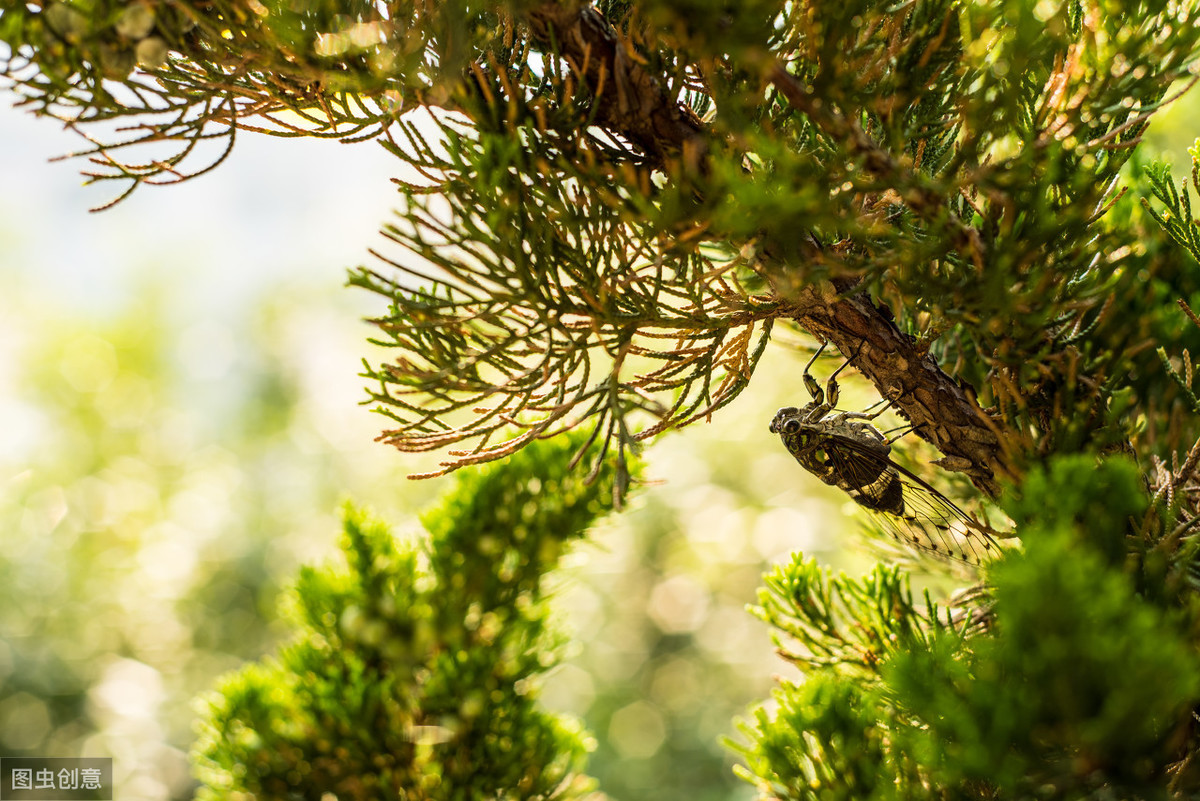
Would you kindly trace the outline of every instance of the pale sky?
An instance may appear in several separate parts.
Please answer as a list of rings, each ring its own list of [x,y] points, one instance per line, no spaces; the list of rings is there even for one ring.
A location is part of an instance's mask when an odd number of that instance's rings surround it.
[[[49,163],[50,158],[81,148],[83,142],[55,121],[12,109],[9,94],[0,99],[0,292],[15,270],[28,279],[54,287],[64,300],[100,308],[122,292],[122,284],[149,262],[174,271],[191,285],[192,299],[198,308],[225,309],[277,280],[291,276],[336,287],[344,283],[345,267],[368,261],[367,247],[380,244],[377,232],[395,204],[396,194],[388,178],[401,166],[374,141],[345,146],[333,141],[285,139],[242,133],[229,159],[214,171],[182,185],[140,188],[115,208],[94,214],[87,210],[114,197],[112,185],[82,186],[83,159]]]

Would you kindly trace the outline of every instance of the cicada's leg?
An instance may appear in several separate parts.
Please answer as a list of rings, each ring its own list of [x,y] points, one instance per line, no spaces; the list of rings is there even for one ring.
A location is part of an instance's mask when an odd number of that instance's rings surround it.
[[[914,425],[910,423],[882,432],[886,436],[895,432],[900,432],[886,439],[889,445],[917,429],[917,428],[927,424]]]
[[[894,401],[894,399],[883,398],[865,409],[863,413],[865,414],[871,412],[872,409],[882,406],[881,410],[871,415],[871,418],[877,417],[889,408]]]
[[[882,432],[887,439],[889,446],[901,438],[915,430],[915,426],[908,424]],[[888,436],[894,432],[899,432],[892,436]]]
[[[821,344],[805,367],[803,373],[803,379],[807,389],[815,405],[819,406],[823,406],[825,402],[825,395],[820,386],[810,372],[812,366],[827,346],[827,341]]]
[[[861,412],[848,412],[844,414],[844,419],[850,419],[868,421],[876,419],[890,408],[894,402],[894,399],[882,399]],[[877,407],[881,407],[878,411],[870,412]]]
[[[836,408],[839,396],[839,387],[836,381],[837,375],[851,363],[861,352],[865,342],[861,342],[853,355],[847,358],[829,378],[827,384],[827,390],[828,406],[831,410]]]

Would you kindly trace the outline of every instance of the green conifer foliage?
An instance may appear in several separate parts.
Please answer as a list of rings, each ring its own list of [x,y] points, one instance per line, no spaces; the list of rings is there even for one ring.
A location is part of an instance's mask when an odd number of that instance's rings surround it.
[[[399,542],[386,525],[351,507],[346,511],[342,546],[349,568],[305,568],[290,599],[298,635],[276,658],[253,664],[226,678],[206,701],[195,757],[204,786],[200,798],[223,799],[247,792],[260,799],[335,798],[524,799],[572,798],[586,793],[593,783],[581,771],[589,740],[577,721],[542,709],[537,702],[538,678],[555,664],[561,639],[550,622],[540,580],[567,546],[612,504],[612,470],[590,484],[566,469],[574,445],[540,444],[488,472],[467,472],[444,500],[424,517],[429,543]]]
[[[899,571],[882,569],[863,579],[833,578],[804,561],[778,568],[763,593],[759,614],[776,628],[789,657],[807,672],[803,684],[786,683],[776,692],[779,713],[758,712],[745,750],[750,770],[743,773],[768,796],[782,799],[989,798],[1157,798],[1194,792],[1198,778],[1180,747],[1192,734],[1191,711],[1200,699],[1200,656],[1189,636],[1195,625],[1195,601],[1156,603],[1140,593],[1121,561],[1126,518],[1144,514],[1145,501],[1134,466],[1117,458],[1097,467],[1091,457],[1064,458],[1026,482],[1024,496],[1010,507],[1021,524],[1025,549],[1009,553],[989,571],[990,606],[951,610],[916,604]],[[1099,506],[1112,517],[1091,514]]]

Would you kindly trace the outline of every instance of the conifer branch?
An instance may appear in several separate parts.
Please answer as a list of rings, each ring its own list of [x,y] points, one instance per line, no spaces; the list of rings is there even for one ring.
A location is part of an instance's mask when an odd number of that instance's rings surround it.
[[[667,157],[682,154],[685,162],[695,169],[707,150],[707,131],[692,109],[668,95],[662,79],[643,68],[629,44],[595,7],[586,4],[547,2],[531,10],[526,17],[535,41],[555,48],[592,91],[592,100],[596,105],[595,122],[620,134],[641,148],[650,164],[661,167]]]
[[[883,397],[891,400],[894,408],[913,425],[916,433],[936,446],[944,455],[935,463],[968,476],[978,489],[994,497],[1000,492],[996,474],[1004,475],[1007,462],[1001,425],[979,408],[971,392],[945,373],[930,353],[902,331],[864,294],[839,295],[831,284],[804,287],[786,312],[810,333],[834,344],[864,376],[873,382]]]
[[[918,352],[915,341],[901,331],[863,295],[842,297],[828,281],[801,286],[795,298],[776,290],[776,300],[787,305],[785,315],[814,335],[834,344],[914,426],[916,432],[943,452],[942,467],[965,473],[979,489],[994,497],[999,492],[995,474],[1009,472],[1002,446],[1003,424],[990,418],[961,386],[945,373],[927,352]],[[528,17],[537,39],[555,44],[591,87],[604,87],[607,79],[619,87],[614,91],[606,88],[592,96],[599,108],[596,120],[639,145],[654,164],[682,153],[687,171],[705,170],[696,160],[708,152],[707,132],[688,107],[665,94],[660,80],[650,75],[626,52],[617,32],[593,7],[549,2],[533,10]],[[913,186],[915,179],[853,122],[813,101],[792,76],[776,63],[768,71],[769,78],[792,103],[836,138],[848,140],[851,151],[865,157],[867,169],[881,178]],[[910,206],[925,212],[944,204],[929,190],[913,189],[906,198]],[[822,256],[810,241],[806,256],[814,261]]]

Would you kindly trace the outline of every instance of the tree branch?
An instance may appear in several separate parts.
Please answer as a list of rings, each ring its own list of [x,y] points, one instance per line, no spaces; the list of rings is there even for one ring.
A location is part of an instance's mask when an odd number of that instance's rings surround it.
[[[807,331],[835,345],[878,389],[913,426],[918,435],[935,445],[944,455],[935,464],[966,474],[977,488],[994,498],[1000,490],[995,474],[1008,472],[999,423],[987,415],[959,383],[942,371],[932,356],[901,330],[862,293],[841,297],[830,283],[802,287],[786,313]]]
[[[617,133],[639,146],[655,166],[661,166],[667,158],[682,155],[688,166],[697,167],[709,148],[705,127],[690,108],[668,96],[661,81],[643,68],[627,49],[617,32],[596,8],[579,4],[548,2],[528,13],[527,21],[536,40],[556,46],[559,53],[593,92],[596,106],[595,123]]]
[[[1001,424],[983,412],[970,394],[947,374],[863,294],[841,296],[831,283],[824,282],[780,293],[788,315],[809,332],[834,344],[914,426],[918,435],[935,445],[945,455],[938,463],[948,469],[965,473],[983,493],[997,495],[996,472],[1007,473]],[[666,93],[663,82],[643,69],[602,14],[590,5],[548,2],[528,12],[527,19],[536,40],[555,47],[594,94],[596,123],[638,145],[652,162],[660,165],[670,158],[682,157],[686,166],[699,169],[709,148],[708,132],[691,110]],[[856,125],[831,110],[823,113],[791,75],[776,63],[767,76],[787,99],[829,135],[847,142],[850,149],[865,156],[865,167],[878,177],[896,179],[911,185],[903,168]],[[904,200],[920,214],[943,205],[929,190],[912,189]]]

